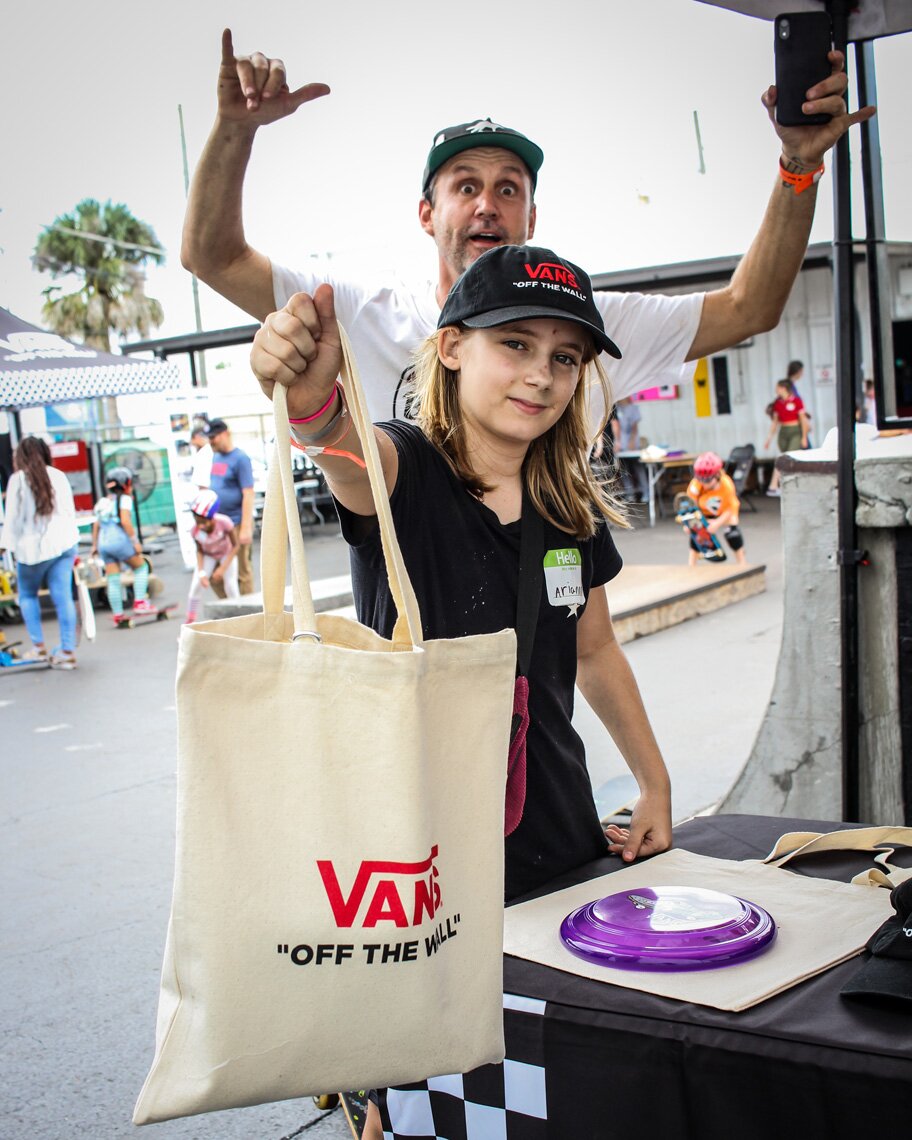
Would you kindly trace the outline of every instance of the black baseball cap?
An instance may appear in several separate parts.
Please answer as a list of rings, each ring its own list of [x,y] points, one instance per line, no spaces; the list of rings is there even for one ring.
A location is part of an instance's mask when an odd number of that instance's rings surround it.
[[[227,423],[222,419],[218,418],[210,421],[205,431],[207,435],[210,439],[221,433],[229,430]]]
[[[912,878],[908,878],[892,889],[890,899],[896,913],[874,932],[865,949],[865,962],[855,975],[843,986],[841,993],[844,997],[874,1005],[897,1008],[912,1012]]]
[[[437,329],[458,324],[473,328],[489,328],[527,318],[556,317],[578,323],[590,332],[599,350],[619,359],[622,354],[605,332],[602,316],[592,298],[592,288],[589,276],[577,266],[561,258],[552,250],[540,247],[505,245],[486,250],[455,282],[441,311]]]
[[[435,172],[450,158],[465,150],[486,146],[507,149],[518,155],[529,169],[533,192],[536,186],[538,172],[544,160],[543,150],[520,132],[493,122],[490,117],[442,129],[435,135],[423,174],[422,192],[426,193]]]

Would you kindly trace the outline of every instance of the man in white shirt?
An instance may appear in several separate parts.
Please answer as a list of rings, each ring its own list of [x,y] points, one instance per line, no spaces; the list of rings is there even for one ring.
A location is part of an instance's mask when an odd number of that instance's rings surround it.
[[[193,571],[197,565],[197,548],[191,532],[195,524],[189,506],[201,490],[209,488],[213,456],[213,452],[207,433],[208,423],[204,419],[194,420],[190,437],[190,443],[194,453],[190,469],[182,472],[180,481],[181,501],[181,508],[177,526],[178,537],[185,569]]]
[[[193,177],[180,254],[185,267],[259,321],[283,306],[296,291],[312,292],[321,281],[334,286],[336,314],[351,336],[374,420],[404,415],[410,353],[435,329],[442,304],[457,276],[485,250],[499,244],[525,244],[532,239],[536,225],[535,184],[543,156],[539,148],[521,133],[484,119],[445,129],[435,136],[427,159],[418,220],[438,249],[437,281],[418,291],[388,280],[345,280],[323,270],[294,272],[277,265],[245,241],[241,204],[243,184],[257,129],[296,112],[303,104],[330,93],[325,84],[313,83],[289,91],[283,62],[258,53],[236,57],[230,31],[223,32],[216,121]],[[775,87],[762,96],[783,147],[779,175],[759,231],[727,287],[709,293],[678,296],[596,293],[606,328],[623,355],[619,361],[604,360],[616,400],[647,386],[680,382],[691,374],[683,365],[776,326],[804,257],[825,154],[851,125],[873,115],[873,107],[848,115],[842,95],[846,87],[842,56],[831,52],[832,75],[811,89],[805,113],[829,112],[833,117],[823,126],[782,127],[774,122]]]
[[[190,442],[195,451],[190,480],[194,487],[194,498],[199,490],[208,489],[210,485],[213,451],[207,434],[208,424],[203,421],[196,421],[193,426],[190,438]]]

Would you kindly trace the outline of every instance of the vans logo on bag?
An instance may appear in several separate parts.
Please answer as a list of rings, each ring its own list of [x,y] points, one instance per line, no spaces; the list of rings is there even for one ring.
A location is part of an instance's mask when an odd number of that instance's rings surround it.
[[[424,920],[433,918],[441,904],[441,895],[435,863],[439,848],[434,844],[427,859],[415,863],[374,860],[363,860],[347,893],[343,892],[332,860],[317,860],[317,865],[336,924],[339,928],[351,928],[357,924],[364,928],[375,928],[379,922],[390,922],[401,928],[420,925]]]

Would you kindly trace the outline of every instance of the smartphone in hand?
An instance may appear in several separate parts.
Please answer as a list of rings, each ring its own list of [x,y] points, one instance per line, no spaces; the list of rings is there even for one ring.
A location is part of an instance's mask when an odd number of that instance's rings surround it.
[[[827,11],[778,14],[774,21],[775,45],[775,82],[777,90],[776,121],[783,126],[815,125],[828,122],[832,116],[826,113],[804,114],[801,109],[809,89],[830,75],[832,68],[827,56],[832,44],[831,20]]]

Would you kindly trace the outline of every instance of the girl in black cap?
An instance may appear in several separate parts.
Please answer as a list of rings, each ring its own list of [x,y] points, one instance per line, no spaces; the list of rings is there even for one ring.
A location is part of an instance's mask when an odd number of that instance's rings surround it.
[[[616,640],[603,587],[622,567],[607,523],[626,525],[620,506],[594,477],[587,459],[593,436],[588,411],[589,383],[601,384],[611,405],[597,353],[621,354],[605,332],[586,273],[549,250],[508,245],[484,253],[457,281],[442,312],[437,333],[426,341],[416,358],[416,423],[396,420],[374,426],[400,546],[418,599],[426,639],[447,639],[516,627],[527,702],[514,705],[521,727],[511,746],[505,809],[505,887],[507,900],[530,891],[569,870],[613,852],[628,861],[666,849],[671,841],[670,782],[626,657]],[[397,616],[387,582],[372,496],[339,381],[341,350],[331,288],[321,285],[312,297],[299,293],[256,334],[251,367],[268,393],[275,382],[285,384],[296,443],[320,464],[335,497],[343,534],[351,547],[353,584],[359,619],[389,639]],[[636,778],[641,792],[628,829],[599,823],[581,740],[571,724],[575,684],[608,729]],[[520,549],[533,549],[532,645],[518,606]],[[380,1137],[386,1093],[374,1092],[364,1137]],[[517,738],[525,729],[525,752]]]
[[[607,727],[637,779],[641,792],[628,829],[608,828],[607,848],[627,860],[667,848],[671,838],[669,779],[631,671],[615,637],[603,587],[622,567],[607,523],[625,525],[621,507],[595,478],[586,459],[593,434],[587,411],[590,383],[608,386],[597,353],[621,354],[605,332],[587,274],[548,249],[509,245],[488,251],[465,272],[451,291],[436,331],[417,354],[416,422],[391,421],[375,427],[399,540],[417,594],[426,638],[454,638],[516,626],[518,566],[525,500],[540,520],[540,604],[529,673],[526,791],[518,824],[506,840],[506,896],[515,897],[606,852],[606,836],[595,810],[582,742],[571,724],[575,683]],[[397,617],[379,557],[379,532],[359,442],[350,428],[342,387],[337,380],[341,352],[330,287],[320,286],[313,297],[300,293],[267,319],[254,341],[251,364],[267,393],[276,381],[286,386],[296,440],[322,466],[337,503],[343,534],[352,549],[353,586],[360,620],[388,638]]]

